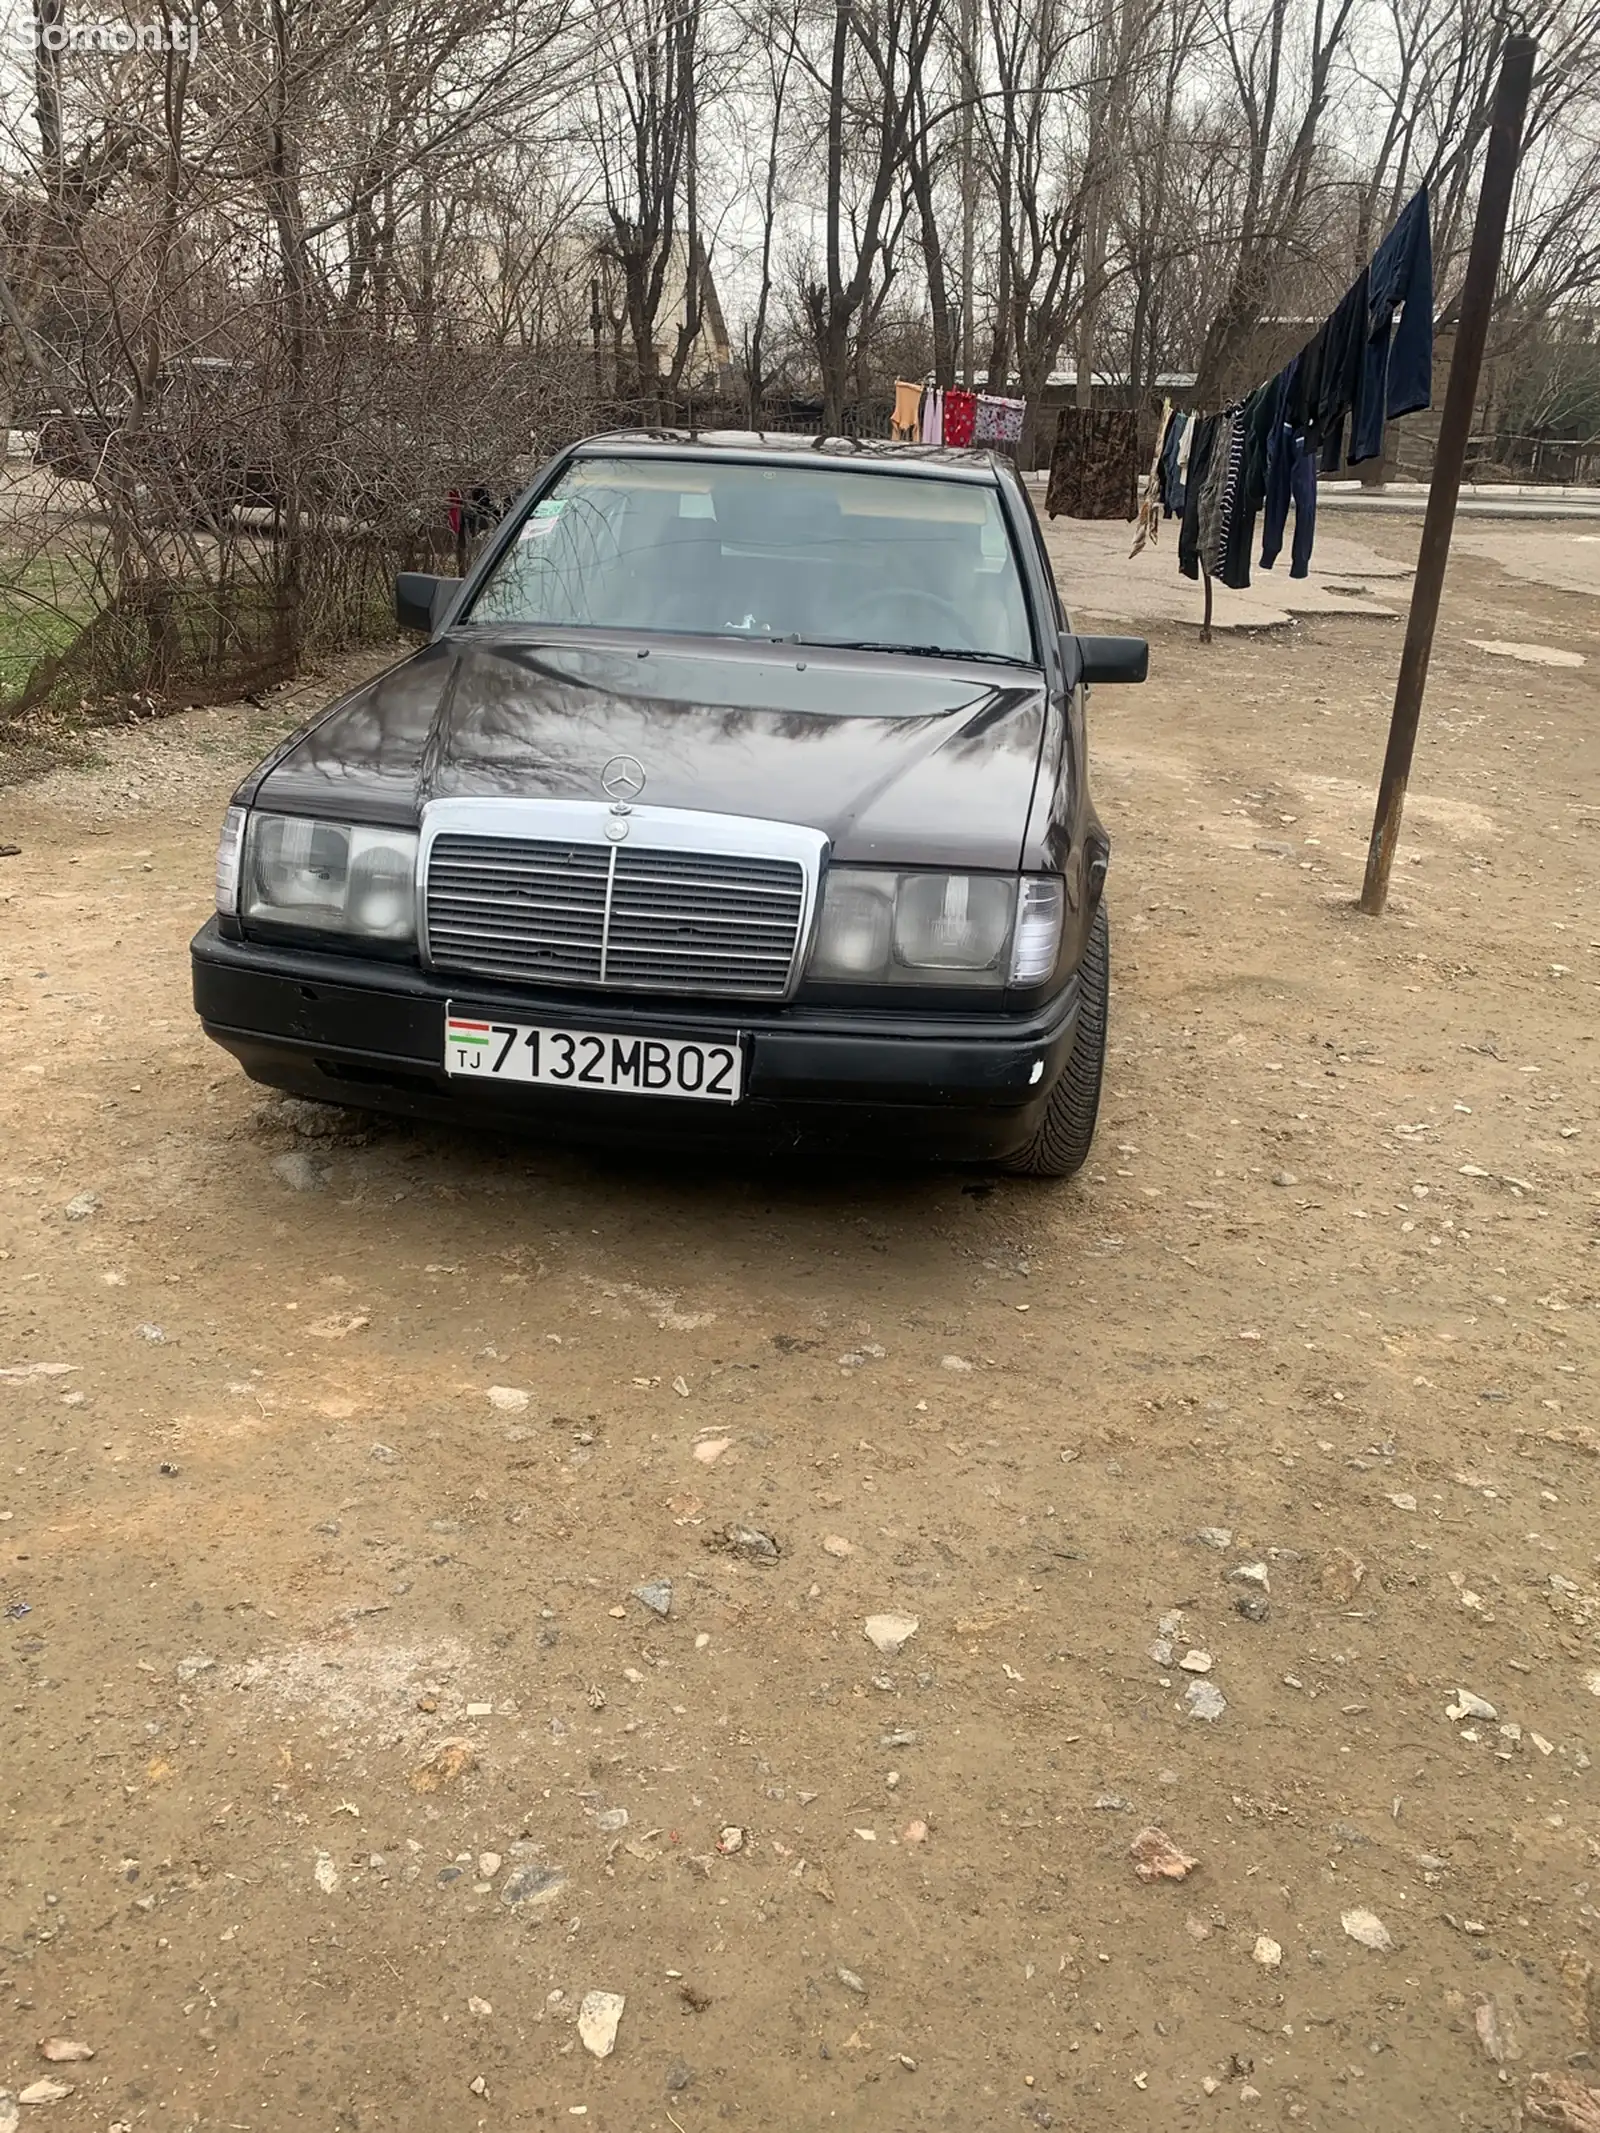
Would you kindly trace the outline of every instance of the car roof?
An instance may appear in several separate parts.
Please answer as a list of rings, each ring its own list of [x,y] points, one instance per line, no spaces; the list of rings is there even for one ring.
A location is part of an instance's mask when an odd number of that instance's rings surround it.
[[[984,450],[967,450],[878,439],[815,436],[783,432],[665,429],[616,430],[584,438],[574,449],[574,456],[672,457],[776,465],[802,461],[861,471],[879,471],[962,480],[992,486],[1015,470],[1007,456]]]

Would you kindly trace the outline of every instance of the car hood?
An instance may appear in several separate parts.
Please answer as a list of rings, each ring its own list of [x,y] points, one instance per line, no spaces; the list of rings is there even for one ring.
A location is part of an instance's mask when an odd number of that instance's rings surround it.
[[[840,861],[1010,868],[1018,866],[1044,730],[1044,683],[1032,671],[794,647],[674,645],[458,637],[442,639],[345,699],[271,760],[241,796],[254,804],[353,819],[413,822],[428,799],[478,796],[601,800],[601,772],[613,755],[633,755],[647,774],[641,803],[780,820],[822,830]]]

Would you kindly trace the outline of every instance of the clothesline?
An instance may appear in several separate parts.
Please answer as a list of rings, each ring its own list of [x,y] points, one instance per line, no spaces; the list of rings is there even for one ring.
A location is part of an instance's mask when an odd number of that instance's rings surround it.
[[[1164,516],[1179,516],[1178,567],[1188,578],[1208,580],[1217,579],[1234,590],[1248,588],[1257,519],[1265,511],[1258,567],[1273,568],[1294,510],[1290,576],[1306,577],[1315,534],[1317,472],[1335,473],[1381,455],[1385,422],[1430,405],[1433,331],[1431,239],[1426,185],[1407,204],[1377,251],[1316,334],[1268,381],[1220,412],[1166,416],[1150,479]],[[1153,521],[1148,488],[1136,554]]]
[[[1015,444],[1021,441],[1026,402],[1021,399],[897,380],[892,435],[897,439],[959,448],[988,444]]]

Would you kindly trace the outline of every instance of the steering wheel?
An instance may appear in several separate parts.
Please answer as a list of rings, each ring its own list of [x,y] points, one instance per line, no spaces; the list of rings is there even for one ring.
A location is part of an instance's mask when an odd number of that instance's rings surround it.
[[[891,588],[881,594],[870,596],[872,612],[868,617],[869,596],[862,596],[852,606],[847,627],[859,627],[858,618],[865,617],[879,634],[887,634],[880,628],[885,612],[898,615],[901,610],[920,608],[955,626],[956,638],[950,649],[962,649],[970,644],[971,618],[963,614],[952,601],[925,589],[907,586]]]

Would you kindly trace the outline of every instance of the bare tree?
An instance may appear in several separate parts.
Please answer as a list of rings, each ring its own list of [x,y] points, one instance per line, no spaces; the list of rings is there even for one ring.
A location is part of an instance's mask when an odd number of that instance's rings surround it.
[[[591,133],[607,220],[605,249],[620,273],[635,387],[643,401],[659,400],[661,377],[658,332],[673,263],[681,260],[686,281],[686,316],[672,368],[681,373],[682,353],[698,332],[703,268],[695,209],[697,64],[703,0],[629,0],[618,12],[607,57],[614,63],[595,84]]]
[[[756,294],[743,341],[746,398],[750,427],[762,428],[764,400],[768,389],[768,333],[774,288],[781,177],[785,161],[787,128],[791,110],[791,87],[796,70],[801,0],[776,0],[776,4],[747,20],[747,29],[758,39],[761,55],[755,99],[761,111],[760,154],[751,175],[759,191],[759,232]]]
[[[1091,36],[1089,77],[1085,85],[1086,121],[1082,178],[1081,298],[1077,322],[1076,402],[1081,408],[1092,405],[1101,308],[1110,279],[1109,250],[1116,224],[1115,199],[1130,163],[1138,160],[1142,147],[1129,139],[1129,117],[1153,10],[1146,0],[1095,0]]]
[[[954,147],[946,102],[951,55],[935,45],[928,55],[935,64],[918,77],[906,154],[906,172],[916,209],[932,334],[935,384],[944,388],[956,384],[965,293],[961,290],[959,304],[952,299],[943,227],[942,186]],[[963,128],[969,124],[973,113],[969,107],[959,112]]]
[[[1297,0],[1209,0],[1207,12],[1224,58],[1243,135],[1238,227],[1223,299],[1215,311],[1200,353],[1195,397],[1203,404],[1215,403],[1237,379],[1234,370],[1256,327],[1274,280],[1300,240],[1334,62],[1346,35],[1356,0],[1313,0],[1304,55],[1296,53]]]
[[[987,0],[993,86],[983,101],[988,157],[998,211],[999,285],[1005,308],[997,308],[990,364],[990,377],[1003,375],[1010,359],[1027,405],[1021,451],[1025,465],[1033,456],[1040,398],[1061,348],[1074,328],[1097,308],[1118,271],[1095,217],[1106,204],[1115,160],[1110,146],[1121,126],[1122,88],[1107,108],[1107,85],[1094,74],[1096,52],[1103,63],[1102,17],[1083,18],[1067,0]],[[1126,0],[1122,12],[1131,26],[1135,0]],[[1090,105],[1100,99],[1101,118],[1092,120]],[[1118,44],[1132,35],[1118,23]]]
[[[779,386],[821,398],[826,429],[877,418],[894,376],[961,376],[969,311],[992,386],[1021,381],[1029,454],[1047,379],[1063,348],[1075,348],[1081,389],[1116,363],[1146,393],[1163,369],[1198,369],[1202,399],[1249,382],[1264,313],[1314,314],[1334,299],[1420,181],[1432,187],[1437,317],[1448,326],[1459,282],[1503,23],[1498,0],[973,0],[455,0],[206,0],[203,65],[178,45],[132,56],[57,49],[70,0],[30,0],[32,62],[0,76],[0,383],[11,425],[38,430],[48,502],[0,548],[0,588],[28,603],[42,581],[63,591],[38,688],[124,685],[158,697],[207,676],[289,667],[323,645],[385,628],[384,580],[396,563],[449,550],[449,494],[507,494],[539,453],[632,405],[664,420],[705,384],[700,352],[725,341],[711,260],[737,248],[735,329],[745,357],[735,420],[769,421]],[[1504,403],[1537,427],[1588,406],[1582,316],[1600,269],[1600,22],[1591,0],[1527,0],[1541,54],[1502,280],[1495,342]]]
[[[821,377],[825,430],[843,429],[853,341],[895,223],[907,153],[917,125],[918,92],[939,18],[939,0],[832,0],[830,30],[824,55],[807,62],[823,106],[825,165],[822,277],[808,276],[803,290]]]

